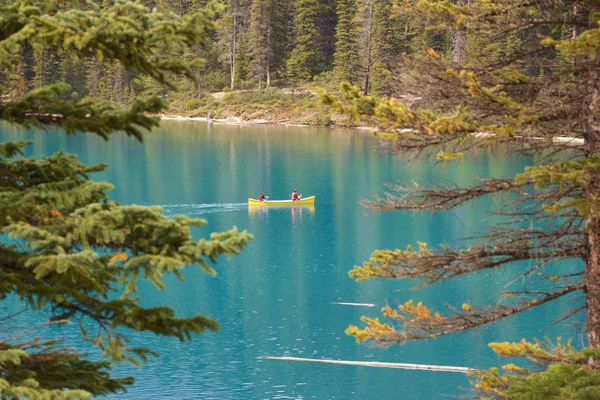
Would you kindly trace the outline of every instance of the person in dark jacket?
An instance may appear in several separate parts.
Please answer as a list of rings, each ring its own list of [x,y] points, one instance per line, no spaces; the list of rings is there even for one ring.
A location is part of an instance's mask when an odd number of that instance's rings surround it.
[[[260,192],[259,197],[258,195],[258,200],[260,201],[264,201],[269,198],[267,197],[269,196],[265,196],[263,192]]]

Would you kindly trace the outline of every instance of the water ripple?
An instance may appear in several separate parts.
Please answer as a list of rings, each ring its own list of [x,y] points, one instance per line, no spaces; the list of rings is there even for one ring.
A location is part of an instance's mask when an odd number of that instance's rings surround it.
[[[169,216],[176,215],[196,216],[206,214],[225,212],[239,211],[247,208],[247,203],[209,203],[207,204],[187,204],[165,205],[161,205],[165,214]]]

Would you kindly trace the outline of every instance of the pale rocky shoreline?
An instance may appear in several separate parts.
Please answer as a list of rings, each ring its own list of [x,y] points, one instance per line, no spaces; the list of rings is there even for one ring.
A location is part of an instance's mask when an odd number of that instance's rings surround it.
[[[160,116],[161,120],[184,121],[192,121],[232,125],[280,125],[296,127],[303,127],[320,126],[318,125],[291,123],[286,120],[275,121],[262,119],[244,120],[238,117],[231,117],[223,119],[200,117],[187,117],[175,115],[169,115],[163,114]],[[355,129],[372,131],[374,128],[355,126],[338,126],[332,125],[331,128]]]
[[[163,114],[161,117],[162,120],[192,121],[196,121],[216,123],[227,124],[247,125],[266,124],[272,124],[277,123],[272,121],[264,120],[247,120],[245,121],[238,117],[233,117],[224,119],[220,119],[203,117],[188,117],[168,115]]]
[[[287,120],[279,121],[272,121],[263,119],[245,120],[238,117],[232,117],[224,119],[220,119],[203,117],[187,117],[163,114],[160,116],[162,120],[187,121],[195,121],[219,124],[236,125],[280,125],[298,127],[310,127],[314,125],[289,123]],[[576,146],[584,145],[584,139],[580,138],[566,137],[553,137],[552,139],[553,143],[561,143]],[[374,131],[374,129],[370,127],[353,126],[349,127],[347,126],[339,127],[334,125],[329,128],[338,128]],[[482,132],[478,133],[474,133],[471,135],[480,138],[484,138],[493,137],[494,135],[489,133]],[[528,138],[531,140],[548,140],[541,137],[537,138]]]

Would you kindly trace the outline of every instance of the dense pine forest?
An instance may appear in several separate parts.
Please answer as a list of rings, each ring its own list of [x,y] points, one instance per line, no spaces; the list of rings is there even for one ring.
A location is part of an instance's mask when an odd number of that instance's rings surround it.
[[[4,94],[12,97],[24,92],[56,82],[67,82],[79,98],[110,100],[122,105],[130,105],[137,96],[156,94],[171,100],[173,110],[210,109],[214,99],[205,97],[209,93],[242,90],[260,90],[272,87],[281,88],[310,88],[316,85],[336,89],[341,81],[348,81],[357,86],[366,94],[390,95],[393,87],[390,83],[393,69],[403,54],[431,48],[461,57],[464,50],[459,48],[461,43],[452,33],[425,29],[426,21],[412,17],[404,19],[393,11],[392,0],[226,0],[218,5],[217,23],[219,27],[205,43],[196,45],[182,52],[181,56],[185,61],[204,60],[195,70],[197,81],[179,76],[170,77],[177,84],[177,90],[171,90],[115,62],[105,63],[98,59],[75,60],[43,47],[23,49],[19,67],[10,73],[2,72],[0,84],[8,90]],[[140,2],[152,9],[180,16],[188,15],[204,8],[209,2],[205,0],[158,0]],[[316,106],[313,96],[305,96],[305,105],[309,108]],[[260,103],[262,99],[245,99],[246,103]],[[103,1],[102,7],[111,7],[112,1]],[[275,100],[285,103],[293,100],[280,98]]]

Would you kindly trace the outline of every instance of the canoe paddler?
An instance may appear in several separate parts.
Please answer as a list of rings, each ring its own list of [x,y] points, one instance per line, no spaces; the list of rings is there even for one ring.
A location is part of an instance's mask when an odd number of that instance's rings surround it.
[[[298,195],[298,189],[295,189],[292,194],[292,201],[299,201],[301,199],[302,195]]]
[[[258,200],[260,201],[264,201],[269,198],[267,197],[269,196],[265,196],[263,192],[260,192],[259,197],[258,195]]]

